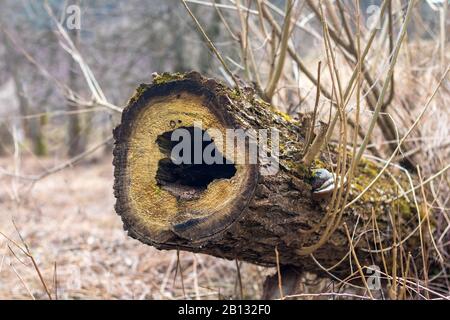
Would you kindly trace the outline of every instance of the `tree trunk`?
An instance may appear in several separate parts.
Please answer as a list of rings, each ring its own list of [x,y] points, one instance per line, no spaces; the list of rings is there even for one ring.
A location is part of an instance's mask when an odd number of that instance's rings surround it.
[[[86,147],[86,138],[87,140],[86,132],[83,132],[82,125],[82,118],[81,114],[74,113],[69,116],[68,132],[68,157],[74,157],[80,154],[85,151]],[[70,56],[69,73],[69,88],[76,92],[79,88],[78,74],[77,74],[76,70],[78,66],[77,62]],[[79,49],[80,37],[80,31],[75,28],[69,31],[68,29],[68,34],[72,37],[74,45]],[[69,101],[68,110],[73,112],[78,110],[79,106],[73,104]],[[79,5],[79,1],[75,1],[74,4]]]
[[[4,122],[0,122],[0,135],[2,138],[0,141],[0,157],[5,156],[6,156],[12,153],[12,146],[14,142],[10,132],[6,123]]]
[[[393,229],[397,232],[398,237],[413,233],[403,244],[405,251],[414,253],[420,248],[413,230],[417,224],[417,215],[406,196],[395,200],[399,188],[389,174],[383,175],[368,192],[343,212],[342,219],[335,219],[336,229],[322,245],[318,245],[328,222],[332,222],[338,215],[326,215],[330,197],[318,199],[312,195],[311,168],[325,168],[332,171],[337,158],[337,148],[332,145],[318,156],[310,168],[301,162],[307,130],[305,119],[292,120],[255,96],[252,89],[232,90],[211,79],[206,79],[194,72],[186,74],[169,75],[165,74],[156,76],[152,85],[141,85],[122,114],[122,123],[114,130],[115,142],[114,152],[116,211],[121,216],[129,236],[160,249],[177,249],[204,253],[228,259],[238,259],[265,266],[288,265],[309,271],[322,272],[317,262],[324,268],[332,268],[333,273],[348,274],[354,259],[349,259],[349,244],[344,224],[349,228],[356,254],[361,265],[381,264],[380,254],[370,253],[367,249],[386,248],[393,244]],[[236,162],[219,164],[176,165],[170,159],[174,146],[170,139],[171,133],[181,128],[195,134],[200,120],[204,131],[214,128],[225,134],[227,128],[251,130],[272,128],[279,132],[279,171],[268,170],[267,164],[260,161],[256,164]],[[356,177],[347,185],[350,200],[355,198],[376,175],[378,167],[364,158],[358,165]],[[225,160],[234,159],[221,140],[215,137],[212,143]],[[394,173],[398,185],[408,188],[401,177]],[[245,148],[237,150],[250,157],[248,140]],[[375,220],[380,232],[375,237],[372,229]],[[384,257],[389,264],[391,250],[386,250]],[[392,228],[392,220],[397,228]]]
[[[19,114],[21,118],[21,129],[25,138],[29,139],[32,143],[34,155],[41,156],[46,154],[45,138],[43,135],[41,125],[41,119],[26,119],[30,114],[30,105],[25,88],[24,88],[20,73],[20,59],[15,51],[10,39],[9,40],[5,34],[2,38],[5,45],[5,51],[4,55],[6,60],[7,70],[11,74],[15,87],[15,92],[17,96],[17,100],[19,103]]]

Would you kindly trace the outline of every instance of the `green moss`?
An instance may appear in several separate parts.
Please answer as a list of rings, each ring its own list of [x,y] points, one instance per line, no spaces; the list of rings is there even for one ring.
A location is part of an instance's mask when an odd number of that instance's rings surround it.
[[[360,193],[364,190],[364,186],[360,184],[355,181],[352,184],[352,188],[353,188],[359,193]]]
[[[159,85],[162,84],[173,81],[180,80],[184,79],[185,74],[179,73],[171,73],[165,72],[161,74],[157,74],[153,79],[153,84]]]
[[[156,195],[160,196],[161,194],[162,189],[160,187],[158,184],[153,184],[155,185],[152,185],[154,191]]]
[[[372,178],[376,177],[379,171],[378,167],[373,163],[363,158],[360,161],[358,166],[363,174],[367,175]]]
[[[288,159],[290,160],[286,160],[285,163],[289,169],[293,171],[298,173],[298,176],[305,179],[310,178],[311,174],[309,168],[300,161],[294,160]]]
[[[302,163],[298,163],[296,167],[296,171],[300,174],[300,176],[305,178],[309,178],[311,177],[311,173],[308,167]]]
[[[408,219],[412,217],[413,213],[412,207],[411,206],[409,202],[404,198],[400,198],[392,202],[392,205],[395,210],[399,209],[398,210],[399,212],[403,218]]]
[[[34,150],[36,156],[45,156],[47,153],[47,148],[44,139],[44,137],[40,134],[36,139],[35,143]]]
[[[129,104],[135,103],[141,96],[146,90],[149,86],[146,84],[141,84],[135,91],[135,92],[131,98],[130,99],[128,103]]]
[[[322,168],[326,168],[326,164],[321,160],[319,158],[315,158],[317,159],[314,159],[314,163],[313,167],[316,169]]]
[[[276,110],[275,113],[281,116],[284,120],[288,122],[292,122],[292,120],[291,116],[286,113]]]
[[[242,96],[241,95],[240,91],[239,91],[234,88],[234,89],[227,90],[227,92],[226,92],[229,97],[234,100],[240,100],[238,99]]]
[[[260,98],[255,98],[255,101],[260,105],[263,107],[270,108],[271,106],[270,104]]]

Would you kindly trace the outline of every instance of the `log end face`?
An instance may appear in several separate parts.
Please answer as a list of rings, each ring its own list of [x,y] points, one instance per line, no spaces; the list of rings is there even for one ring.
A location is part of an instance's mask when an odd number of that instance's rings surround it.
[[[177,243],[184,242],[201,246],[210,239],[218,236],[238,219],[253,194],[258,174],[256,165],[234,164],[232,155],[228,154],[223,142],[216,136],[235,126],[228,115],[225,107],[217,104],[225,99],[218,99],[210,84],[204,86],[202,78],[177,80],[139,87],[135,97],[131,99],[122,116],[122,123],[115,129],[114,134],[116,140],[114,153],[116,210],[122,218],[125,227],[134,238],[153,245],[164,243]],[[190,156],[179,149],[192,143],[184,140],[189,136],[197,142],[196,135],[204,137],[199,146],[191,145],[195,149]],[[202,158],[200,163],[195,158],[199,153],[214,155],[215,163],[209,164]],[[203,141],[205,136],[210,138]]]

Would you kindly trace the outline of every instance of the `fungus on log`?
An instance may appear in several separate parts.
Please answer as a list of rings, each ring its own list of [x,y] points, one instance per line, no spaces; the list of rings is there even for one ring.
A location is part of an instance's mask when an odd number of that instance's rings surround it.
[[[204,253],[228,259],[238,259],[266,266],[274,266],[277,262],[275,250],[277,248],[279,263],[317,272],[321,271],[314,258],[325,268],[334,267],[331,271],[349,273],[349,262],[339,263],[350,254],[343,221],[356,236],[354,240],[355,251],[361,263],[372,264],[377,257],[367,249],[387,248],[393,243],[392,220],[401,227],[401,237],[415,231],[417,216],[407,197],[397,198],[399,186],[407,189],[402,178],[397,175],[395,184],[391,175],[383,175],[372,188],[344,212],[338,227],[324,244],[313,250],[314,259],[303,249],[315,245],[320,239],[326,227],[319,225],[326,216],[326,200],[314,200],[311,194],[310,169],[301,163],[307,128],[303,119],[293,120],[286,115],[276,111],[268,104],[258,99],[251,88],[231,89],[211,79],[207,79],[195,72],[184,74],[158,74],[151,85],[141,85],[124,110],[121,123],[114,131],[115,143],[114,151],[116,211],[121,217],[130,236],[159,249],[177,249]],[[199,152],[211,151],[222,162],[211,164],[196,161],[192,164],[176,164],[170,154],[177,145],[171,138],[176,129],[183,129],[191,134],[203,135],[212,128],[224,135],[230,129],[259,129],[276,128],[279,133],[279,170],[271,174],[261,174],[266,164],[233,162],[234,151],[224,147],[224,140],[211,138],[197,146]],[[377,166],[364,158],[358,166],[357,175],[348,186],[351,200],[367,186],[377,172]],[[337,157],[336,147],[331,146],[312,163],[315,168],[331,168]],[[413,253],[418,245],[416,236],[412,236],[402,244]],[[372,230],[374,216],[381,232],[375,236]],[[248,145],[237,152],[248,155]],[[389,260],[390,250],[385,252],[385,258]]]

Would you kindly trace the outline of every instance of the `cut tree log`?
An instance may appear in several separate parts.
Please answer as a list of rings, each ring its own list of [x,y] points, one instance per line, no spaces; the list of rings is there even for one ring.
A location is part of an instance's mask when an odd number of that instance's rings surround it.
[[[369,251],[384,248],[383,261],[389,265],[391,254],[390,246],[402,239],[402,249],[415,255],[420,249],[417,233],[418,218],[411,200],[406,196],[398,197],[400,190],[409,188],[404,177],[397,173],[386,173],[360,199],[343,211],[342,219],[336,219],[336,229],[322,245],[315,247],[322,237],[328,220],[337,217],[326,213],[329,199],[314,200],[312,196],[310,168],[325,168],[332,172],[338,156],[337,147],[330,144],[308,168],[301,161],[308,128],[306,115],[296,121],[259,99],[251,88],[231,89],[212,79],[207,79],[195,72],[184,74],[158,74],[151,85],[141,85],[123,112],[121,124],[114,130],[115,144],[114,152],[116,211],[122,218],[125,228],[130,236],[159,249],[176,249],[204,253],[227,259],[237,259],[265,266],[286,265],[320,273],[327,267],[333,274],[349,274],[355,261],[351,256],[349,243],[343,224],[347,226],[352,236],[356,255],[361,265],[382,265],[381,254]],[[214,146],[217,155],[228,161],[223,164],[210,164],[200,163],[192,165],[175,164],[171,156],[174,146],[171,136],[177,128],[195,134],[196,130],[202,134],[212,128],[226,136],[226,129],[269,129],[279,131],[279,171],[264,175],[265,163],[249,164],[230,161],[234,156],[225,148],[222,139],[213,139],[201,146],[201,151]],[[376,163],[363,158],[358,166],[355,178],[347,184],[351,201],[375,178],[379,168]],[[239,151],[248,156],[249,144]]]

